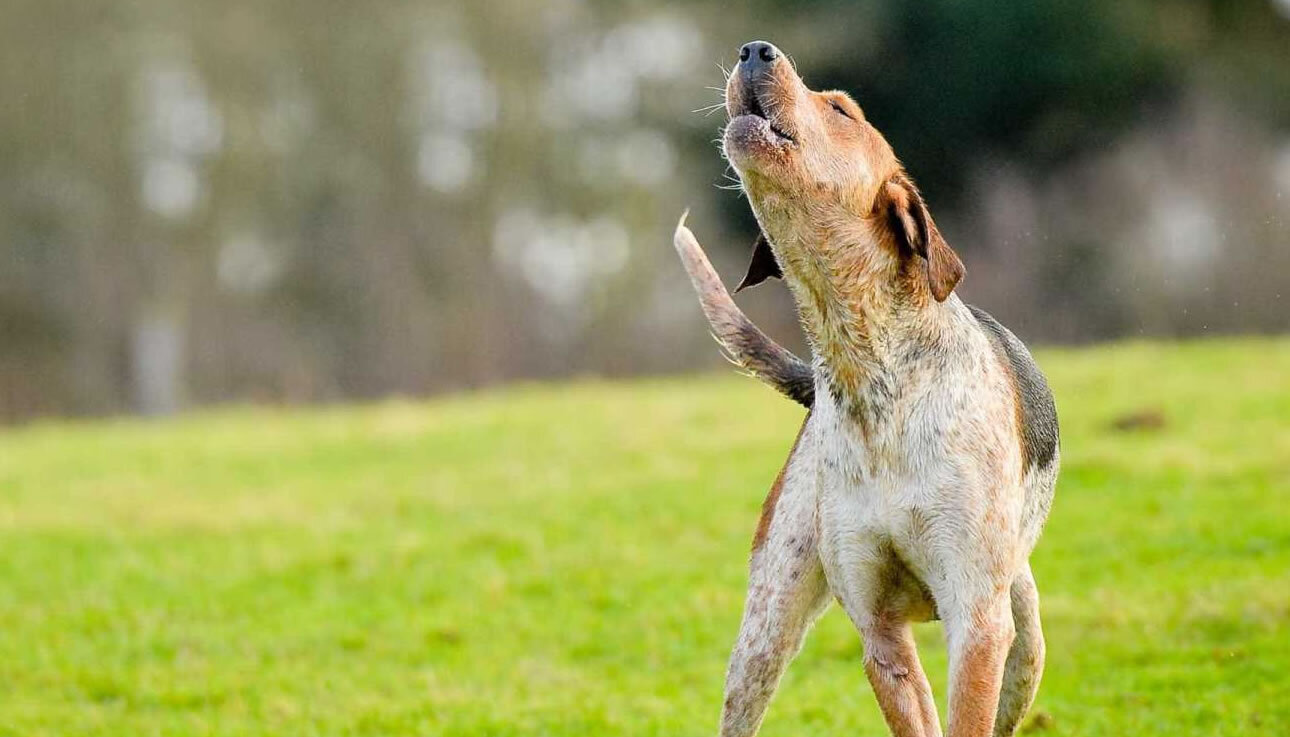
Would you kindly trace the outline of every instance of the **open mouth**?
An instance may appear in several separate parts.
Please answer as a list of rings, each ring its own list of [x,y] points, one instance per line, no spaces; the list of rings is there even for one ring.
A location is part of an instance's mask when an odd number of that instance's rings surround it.
[[[748,96],[747,107],[741,114],[759,118],[764,121],[770,132],[779,138],[789,142],[795,143],[795,138],[791,135],[780,128],[775,123],[765,111],[757,94],[754,93]]]

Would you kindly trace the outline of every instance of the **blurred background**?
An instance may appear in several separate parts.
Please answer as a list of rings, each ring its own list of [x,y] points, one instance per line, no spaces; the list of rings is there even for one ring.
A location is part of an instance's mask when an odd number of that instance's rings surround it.
[[[6,0],[0,35],[0,419],[121,413],[163,414],[214,401],[297,403],[451,391],[520,379],[683,371],[721,362],[670,246],[670,232],[682,209],[730,282],[738,276],[756,229],[715,145],[724,113],[706,114],[742,41],[765,37],[790,52],[810,85],[850,90],[902,156],[969,270],[961,291],[1033,343],[1287,331],[1290,318],[1290,0],[1039,0],[1007,4],[900,0],[670,3],[587,0],[328,0],[130,1]],[[801,346],[786,290],[768,285],[742,299],[752,316],[789,345]]]

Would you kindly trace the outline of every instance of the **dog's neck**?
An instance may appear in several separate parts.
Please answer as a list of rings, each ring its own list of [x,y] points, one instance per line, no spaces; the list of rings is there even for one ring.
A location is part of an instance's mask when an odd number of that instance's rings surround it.
[[[821,220],[805,228],[790,228],[774,246],[785,278],[795,298],[801,321],[815,356],[817,373],[836,402],[868,428],[882,421],[899,391],[901,379],[910,373],[911,355],[920,354],[944,340],[948,318],[946,307],[932,299],[919,268],[925,266],[915,258],[902,255],[883,239],[882,225],[865,219]]]

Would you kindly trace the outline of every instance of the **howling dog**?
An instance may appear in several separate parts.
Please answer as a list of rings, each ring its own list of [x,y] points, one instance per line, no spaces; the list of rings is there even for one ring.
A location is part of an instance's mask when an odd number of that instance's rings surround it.
[[[951,737],[1012,736],[1036,694],[1045,658],[1037,591],[1028,562],[1050,508],[1060,463],[1055,405],[1044,378],[1022,342],[985,312],[962,302],[954,291],[965,269],[934,223],[923,199],[887,142],[848,95],[808,89],[786,56],[769,42],[745,44],[726,86],[724,154],[735,169],[762,231],[741,289],[777,276],[790,288],[813,356],[809,365],[770,339],[738,309],[682,218],[673,239],[718,341],[738,364],[809,410],[795,443],[764,503],[752,547],[749,584],[741,627],[729,662],[720,729],[722,737],[749,737],[757,732],[776,686],[809,627],[832,599],[841,605],[864,640],[864,669],[893,736],[941,736],[936,707],[912,637],[911,622],[940,619],[946,634],[950,664],[948,732]]]

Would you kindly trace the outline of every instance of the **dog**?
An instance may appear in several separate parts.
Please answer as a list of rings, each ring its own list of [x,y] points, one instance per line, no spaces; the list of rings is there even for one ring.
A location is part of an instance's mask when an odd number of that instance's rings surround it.
[[[832,598],[839,602],[863,638],[865,671],[892,735],[903,737],[942,735],[937,710],[912,637],[911,622],[941,619],[949,652],[948,734],[952,737],[1012,736],[1037,692],[1045,656],[1036,586],[1028,562],[1051,506],[1060,459],[1057,413],[1048,385],[1023,343],[984,311],[964,304],[955,292],[965,268],[933,221],[923,198],[888,144],[852,98],[840,92],[810,90],[780,49],[761,41],[745,44],[725,89],[728,121],[721,141],[762,230],[740,290],[777,276],[787,282],[813,356],[809,365],[770,339],[739,310],[682,218],[673,239],[716,337],[735,363],[809,409],[791,452],[763,504],[752,546],[749,586],[740,631],[729,662],[720,727],[722,737],[756,735],[779,680],[810,627]]]

